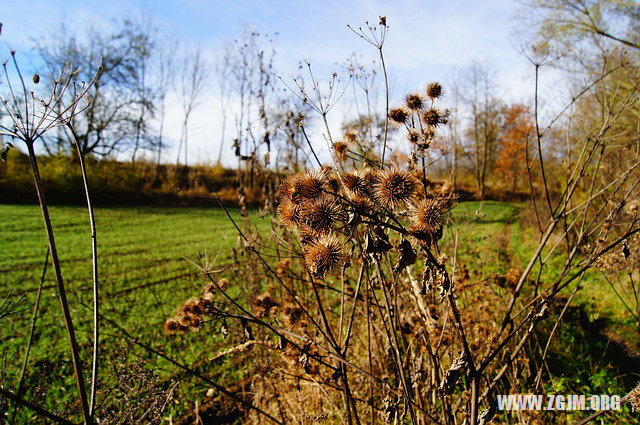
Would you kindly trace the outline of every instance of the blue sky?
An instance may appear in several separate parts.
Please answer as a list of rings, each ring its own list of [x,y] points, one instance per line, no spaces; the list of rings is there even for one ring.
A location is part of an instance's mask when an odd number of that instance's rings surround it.
[[[456,69],[479,59],[497,70],[496,79],[502,96],[512,100],[526,100],[532,96],[531,73],[527,63],[513,47],[511,41],[519,35],[514,31],[513,16],[518,6],[517,1],[503,0],[397,0],[393,1],[359,0],[288,1],[282,0],[244,1],[166,0],[148,1],[102,0],[60,0],[54,1],[28,0],[23,2],[3,1],[0,5],[0,20],[3,24],[3,39],[14,49],[28,53],[33,38],[38,38],[56,30],[63,21],[80,31],[88,25],[109,26],[113,19],[136,15],[143,7],[150,13],[163,31],[178,37],[187,45],[200,45],[213,57],[223,44],[234,37],[247,23],[263,33],[278,33],[276,45],[277,55],[276,67],[284,78],[293,75],[300,59],[310,59],[321,73],[337,68],[353,51],[367,58],[375,58],[375,51],[347,29],[346,25],[361,26],[367,19],[376,23],[380,14],[388,17],[389,30],[385,51],[393,87],[392,96],[398,98],[407,91],[422,87],[429,81],[437,80],[446,82]],[[199,141],[206,134],[215,133],[220,123],[206,121],[202,112],[194,117],[194,127],[203,134],[194,136],[194,157],[206,162],[217,149],[212,142]],[[211,99],[211,109],[217,103]]]

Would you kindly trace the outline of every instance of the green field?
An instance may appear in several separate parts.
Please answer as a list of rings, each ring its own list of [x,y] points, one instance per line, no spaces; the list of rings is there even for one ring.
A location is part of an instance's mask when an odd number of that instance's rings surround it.
[[[165,342],[163,323],[183,300],[198,293],[202,285],[202,278],[192,261],[197,261],[198,254],[207,256],[217,267],[230,262],[231,247],[236,244],[237,234],[223,210],[211,208],[97,208],[96,215],[99,251],[101,314],[128,330],[132,335],[146,342],[160,342],[159,346],[188,362],[194,360],[200,350],[190,352],[189,335],[176,342],[181,347],[174,347]],[[46,240],[40,211],[37,206],[0,205],[0,299],[8,298],[7,302],[18,302],[25,297],[17,313],[3,320],[0,343],[0,351],[7,366],[8,380],[11,385],[17,382],[16,373],[23,356],[37,290],[39,285],[46,253]],[[45,278],[39,315],[30,361],[34,375],[25,377],[28,398],[40,399],[43,404],[54,410],[60,406],[59,399],[73,399],[74,390],[67,341],[52,273],[50,267]],[[84,361],[89,363],[92,329],[92,302],[91,243],[86,209],[81,207],[51,207],[51,215],[64,278]],[[103,372],[109,369],[116,354],[124,349],[121,332],[107,321],[102,321]],[[253,224],[266,229],[266,223],[254,217]],[[37,377],[45,370],[47,374],[45,382]],[[232,216],[237,219],[238,211],[231,211]]]
[[[194,264],[199,254],[206,255],[223,276],[234,278],[226,267],[232,262],[232,248],[237,244],[237,233],[223,210],[210,208],[97,208],[96,215],[98,233],[101,292],[101,312],[106,319],[102,323],[100,382],[111,383],[124,355],[130,360],[140,356],[149,370],[153,370],[161,386],[168,387],[174,378],[182,381],[175,395],[179,402],[168,407],[166,412],[178,416],[206,394],[207,386],[195,380],[189,380],[168,362],[131,348],[119,327],[126,329],[131,335],[188,365],[206,365],[206,359],[220,349],[216,338],[203,332],[168,338],[163,331],[163,323],[181,302],[200,291],[202,278]],[[45,235],[39,208],[35,206],[0,205],[0,300],[23,301],[16,313],[2,321],[0,348],[8,387],[14,387],[22,360],[34,303],[46,253]],[[459,236],[459,263],[466,266],[473,281],[487,284],[513,267],[522,267],[531,249],[531,229],[524,228],[518,220],[520,207],[514,204],[491,202],[470,202],[455,207],[452,224],[444,236],[443,244],[454,243],[456,231]],[[70,357],[52,274],[50,269],[45,278],[40,311],[25,384],[25,397],[59,413],[77,412]],[[86,209],[81,207],[51,207],[51,214],[73,317],[87,373],[91,356],[92,314],[91,271],[91,243]],[[606,341],[580,341],[594,336],[574,330],[576,323],[567,322],[557,333],[558,349],[550,354],[550,367],[563,372],[551,383],[567,393],[595,392],[610,393],[621,391],[619,375],[625,372],[612,364],[620,359],[605,357]],[[596,281],[575,302],[592,317],[596,315],[623,333],[633,327],[618,300]],[[224,363],[218,367],[203,368],[207,375],[222,383],[247,373],[248,368]],[[253,214],[252,222],[261,233],[267,234],[268,222]],[[18,423],[29,423],[29,414],[21,411]],[[576,361],[575,351],[582,353],[581,362]],[[599,293],[595,307],[589,300]],[[67,412],[59,411],[61,404],[69,407]],[[572,370],[581,371],[581,376],[572,376]],[[237,220],[238,211],[230,211]],[[554,273],[553,266],[544,273]]]

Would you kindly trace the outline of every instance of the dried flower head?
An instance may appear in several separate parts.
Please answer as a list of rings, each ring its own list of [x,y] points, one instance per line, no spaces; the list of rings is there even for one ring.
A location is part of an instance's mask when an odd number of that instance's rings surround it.
[[[348,143],[353,143],[357,142],[357,135],[352,131],[347,131],[344,135],[343,139]]]
[[[414,144],[418,144],[420,140],[421,136],[421,133],[415,130],[411,129],[407,134],[408,141]]]
[[[440,97],[442,94],[442,85],[437,82],[433,82],[428,84],[427,89],[427,94],[431,99],[435,99]]]
[[[322,277],[327,273],[334,270],[345,262],[345,256],[342,251],[342,242],[336,237],[332,235],[328,235],[320,238],[314,242],[310,243],[305,251],[305,262],[311,273],[315,276]]]
[[[323,233],[331,230],[335,222],[344,218],[341,209],[340,204],[333,199],[325,196],[318,199],[312,202],[306,203],[301,206],[300,216],[307,226],[315,231]]]
[[[297,226],[299,222],[299,214],[300,206],[294,203],[287,199],[284,199],[278,207],[278,214],[280,218],[280,224],[289,230],[293,230]]]
[[[407,106],[410,110],[415,111],[420,111],[424,106],[424,100],[420,94],[416,93],[412,93],[407,95],[406,94],[405,101]]]
[[[293,183],[295,179],[295,175],[291,175],[286,178],[282,182],[278,188],[277,195],[278,198],[281,202],[286,199],[290,199],[293,191]]]
[[[352,212],[358,214],[366,213],[368,211],[372,208],[372,199],[368,197],[355,196],[350,199],[349,207]]]
[[[348,144],[344,142],[340,141],[333,143],[333,147],[336,154],[336,156],[339,160],[343,161],[346,159],[346,155],[348,148]]]
[[[370,196],[373,188],[371,184],[367,181],[366,174],[359,171],[356,171],[351,173],[346,173],[341,176],[342,183],[347,192],[351,197],[355,197]]]
[[[164,327],[166,332],[171,334],[172,333],[184,332],[188,330],[188,327],[183,325],[175,318],[170,318],[164,323]]]
[[[283,306],[280,310],[280,314],[285,326],[290,329],[295,329],[299,328],[302,323],[303,310],[299,306],[288,304]]]
[[[433,140],[436,134],[433,128],[429,127],[427,127],[422,129],[422,134],[424,139],[427,144],[432,140]]]
[[[295,203],[299,203],[305,200],[314,199],[322,195],[327,185],[327,174],[325,170],[320,170],[318,171],[309,171],[296,175],[292,183],[291,200]]]
[[[379,180],[375,185],[375,198],[384,206],[391,209],[404,205],[414,196],[417,186],[417,182],[410,172],[406,170],[391,169],[383,171],[380,175]]]
[[[198,332],[202,327],[204,322],[201,316],[199,315],[189,313],[185,313],[181,316],[179,316],[179,323],[188,328],[194,332]]]
[[[271,294],[267,292],[256,297],[254,301],[254,309],[256,316],[261,319],[270,316],[271,310],[280,305],[277,301],[273,299]]]
[[[639,199],[635,199],[630,201],[626,204],[625,209],[626,213],[632,216],[637,216],[640,212],[640,201]]]
[[[434,199],[425,199],[418,204],[414,209],[412,216],[412,224],[410,228],[410,231],[415,238],[421,239],[428,237],[440,231],[442,227],[443,215],[440,203]]]
[[[180,309],[183,313],[197,315],[202,315],[204,312],[200,305],[199,299],[194,298],[190,298],[183,303]]]
[[[301,224],[299,227],[299,236],[300,242],[303,247],[306,247],[312,244],[317,242],[320,237],[320,234],[305,224]]]
[[[218,281],[218,286],[222,292],[227,290],[229,286],[229,282],[228,279],[224,278],[223,278]]]
[[[369,188],[370,193],[372,194],[374,190],[376,185],[380,182],[381,174],[378,169],[367,169],[364,173],[364,182],[367,188]]]
[[[404,108],[403,107],[399,107],[397,108],[391,109],[389,112],[389,118],[393,121],[400,124],[405,123],[409,115],[408,111]]]
[[[330,174],[327,180],[327,184],[328,188],[331,192],[331,194],[337,194],[340,190],[341,186],[341,182],[340,179],[337,174]]]
[[[435,108],[430,108],[424,112],[423,116],[423,120],[426,125],[433,127],[435,127],[441,124],[445,124],[447,122],[446,118],[446,114],[442,113],[442,112]]]

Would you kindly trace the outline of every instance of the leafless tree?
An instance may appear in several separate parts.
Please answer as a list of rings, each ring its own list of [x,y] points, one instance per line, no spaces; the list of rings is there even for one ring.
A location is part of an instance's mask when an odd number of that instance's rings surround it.
[[[205,94],[206,84],[209,74],[206,62],[202,56],[202,47],[197,47],[193,51],[185,53],[182,62],[183,72],[178,84],[178,93],[180,97],[184,115],[180,140],[178,151],[177,164],[180,164],[180,148],[184,145],[184,165],[188,165],[188,139],[189,131],[188,127],[191,116],[194,111],[201,103]]]
[[[75,78],[79,81],[88,81],[92,78],[90,72],[100,64],[103,70],[91,89],[91,95],[97,100],[90,105],[85,114],[74,118],[73,123],[83,154],[106,156],[140,144],[145,123],[141,121],[140,116],[149,115],[152,110],[151,91],[145,84],[146,78],[144,74],[152,52],[153,35],[142,20],[124,19],[112,33],[104,33],[91,28],[84,37],[80,38],[63,25],[57,33],[36,41],[37,51],[51,72],[65,66],[73,67],[78,72]],[[73,151],[75,144],[71,138],[59,132],[56,145],[52,146],[50,139],[45,139],[45,147],[50,154],[57,150]]]
[[[494,81],[493,71],[485,65],[476,62],[463,70],[461,74],[461,86],[464,94],[463,99],[466,108],[465,133],[468,143],[465,153],[471,162],[472,169],[476,179],[477,189],[482,199],[486,193],[486,179],[495,159],[496,146],[499,131],[500,103],[496,94],[497,87]]]
[[[176,69],[175,53],[178,48],[178,42],[176,38],[162,43],[159,52],[156,63],[156,84],[159,122],[157,146],[157,154],[156,163],[159,164],[162,156],[162,150],[166,145],[164,138],[164,128],[166,116],[166,99],[174,86]]]

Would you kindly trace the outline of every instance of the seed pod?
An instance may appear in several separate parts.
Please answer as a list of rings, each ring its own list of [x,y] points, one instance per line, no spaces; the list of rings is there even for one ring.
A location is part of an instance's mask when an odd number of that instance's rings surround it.
[[[40,80],[40,76],[36,73],[35,73],[32,78],[32,79],[35,84],[39,84]]]
[[[437,82],[431,82],[427,87],[427,94],[431,99],[435,99],[440,97],[442,94],[442,85]]]

